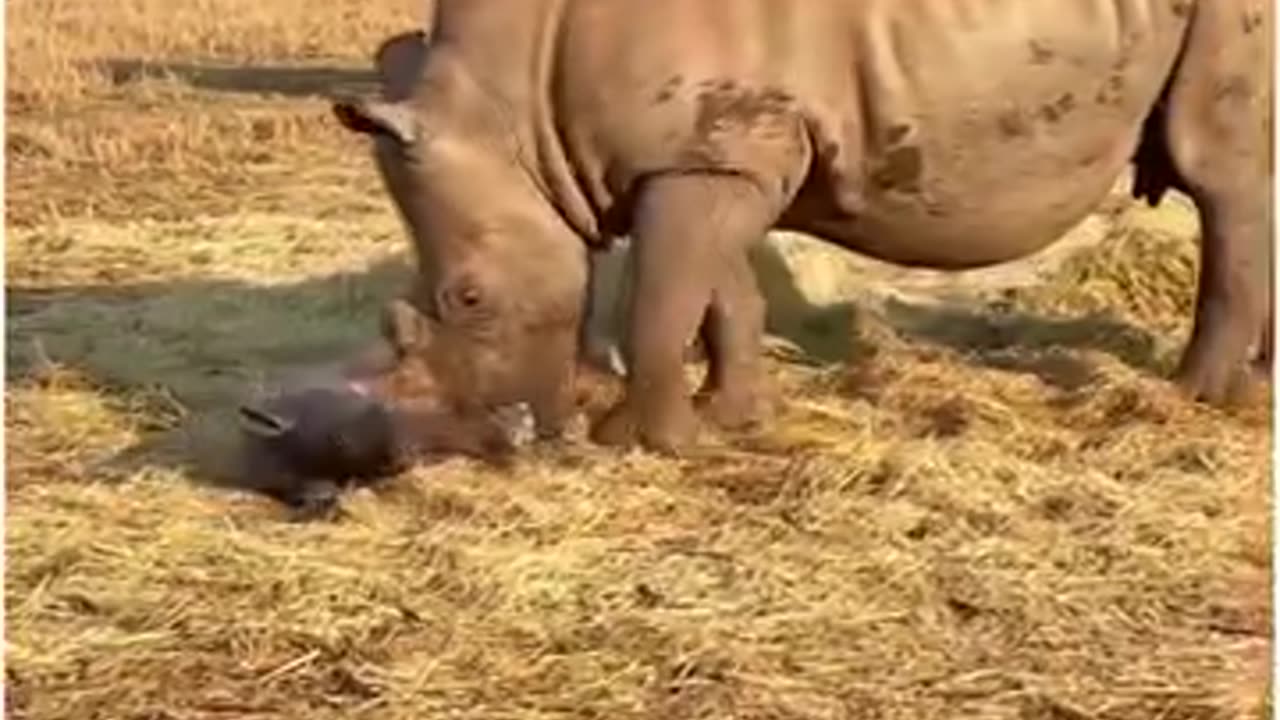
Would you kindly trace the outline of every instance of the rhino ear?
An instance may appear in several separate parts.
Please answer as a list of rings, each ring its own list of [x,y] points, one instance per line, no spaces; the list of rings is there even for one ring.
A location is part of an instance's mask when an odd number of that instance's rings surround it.
[[[381,81],[383,99],[389,101],[401,101],[410,97],[422,74],[429,46],[428,34],[422,29],[396,34],[383,42],[374,54],[374,64]]]
[[[334,113],[343,126],[355,132],[373,135],[380,134],[390,136],[403,145],[412,145],[417,137],[415,118],[411,108],[403,103],[361,98],[356,99],[340,99],[334,102],[332,108]]]

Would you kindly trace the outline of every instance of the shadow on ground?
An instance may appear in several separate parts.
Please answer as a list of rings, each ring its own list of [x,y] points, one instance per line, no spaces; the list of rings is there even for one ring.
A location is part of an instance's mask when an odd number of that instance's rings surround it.
[[[148,79],[173,78],[198,89],[216,92],[274,94],[291,97],[330,96],[336,93],[376,90],[379,82],[373,70],[359,70],[341,67],[292,66],[254,66],[207,63],[167,62],[136,59],[115,59],[102,60],[99,65],[105,68],[114,84],[121,85]]]
[[[1104,352],[1141,371],[1157,374],[1168,372],[1168,361],[1155,334],[1117,318],[1099,314],[1074,317],[1050,317],[975,298],[963,303],[889,298],[881,302],[865,300],[816,305],[801,293],[794,275],[781,255],[766,244],[758,247],[752,259],[769,303],[768,330],[798,347],[809,360],[822,364],[838,364],[876,351],[865,326],[880,323],[903,339],[941,346],[962,353],[975,364],[998,369],[1038,374],[1046,383],[1061,387],[1076,387],[1093,373],[1082,360],[1062,356],[1061,350],[1090,350]]]
[[[289,368],[334,362],[374,336],[378,307],[402,286],[407,267],[398,260],[387,260],[364,271],[324,277],[290,285],[264,286],[228,281],[158,283],[47,288],[13,285],[8,288],[7,381],[11,387],[40,382],[54,368],[67,368],[86,378],[104,397],[124,402],[145,394],[169,398],[185,411],[145,440],[101,465],[111,478],[145,467],[181,467],[197,478],[226,481],[223,472],[200,463],[225,454],[216,444],[225,440],[230,410],[238,399]],[[800,361],[824,366],[876,352],[876,338],[862,326],[880,322],[900,339],[957,350],[979,365],[1035,375],[1056,387],[1073,388],[1087,383],[1095,375],[1084,361],[1060,350],[1100,350],[1144,371],[1161,372],[1153,334],[1108,318],[1059,319],[1009,311],[993,314],[989,308],[890,301],[879,309],[858,301],[819,306],[808,303],[780,255],[765,250],[755,260],[770,304],[769,329],[800,350]]]
[[[46,384],[61,373],[69,373],[123,412],[151,415],[144,424],[155,429],[137,445],[109,458],[93,458],[89,462],[108,479],[120,479],[141,468],[182,468],[201,481],[226,482],[227,442],[234,441],[230,413],[241,398],[295,370],[313,368],[340,360],[376,337],[379,306],[400,289],[408,267],[398,259],[388,259],[367,269],[274,286],[222,280],[44,288],[10,284],[7,290],[6,383],[10,388]]]

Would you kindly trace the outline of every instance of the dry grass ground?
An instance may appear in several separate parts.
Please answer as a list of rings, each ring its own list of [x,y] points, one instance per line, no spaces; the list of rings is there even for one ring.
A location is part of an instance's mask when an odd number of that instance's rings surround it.
[[[819,367],[773,358],[789,403],[770,432],[717,445],[687,462],[603,452],[580,443],[561,453],[531,452],[507,475],[459,461],[414,471],[349,499],[339,522],[297,525],[265,500],[205,487],[180,456],[147,443],[217,412],[265,369],[332,356],[372,331],[370,310],[401,278],[403,239],[361,143],[337,129],[317,91],[363,81],[372,44],[416,21],[420,2],[203,0],[193,2],[26,0],[8,5],[7,438],[6,704],[12,718],[807,718],[1201,719],[1263,716],[1270,647],[1269,411],[1263,402],[1226,412],[1184,403],[1162,379],[1186,334],[1194,268],[1194,229],[1175,208],[1120,214],[1105,243],[1076,255],[1043,282],[966,304],[865,303],[781,318],[844,349],[848,362]]]

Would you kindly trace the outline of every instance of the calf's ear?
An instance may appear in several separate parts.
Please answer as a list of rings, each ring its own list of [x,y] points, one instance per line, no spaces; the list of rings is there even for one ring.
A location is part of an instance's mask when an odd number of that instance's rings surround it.
[[[332,106],[333,112],[342,125],[352,131],[372,135],[387,135],[403,145],[412,145],[417,136],[417,125],[412,109],[403,103],[364,98],[345,98],[336,100]]]
[[[253,404],[245,404],[238,408],[239,419],[241,428],[249,434],[266,439],[277,439],[289,433],[294,428],[294,422],[275,413]]]

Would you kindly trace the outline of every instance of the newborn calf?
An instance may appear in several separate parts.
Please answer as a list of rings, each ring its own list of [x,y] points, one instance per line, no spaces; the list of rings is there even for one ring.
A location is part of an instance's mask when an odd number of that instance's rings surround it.
[[[331,511],[343,487],[370,483],[400,472],[416,461],[456,454],[474,457],[489,462],[506,462],[521,441],[521,426],[530,422],[516,408],[471,419],[433,409],[403,407],[374,398],[367,387],[355,382],[335,382],[282,392],[241,406],[238,414],[244,439],[246,476],[243,485],[309,514]]]

